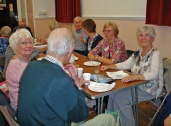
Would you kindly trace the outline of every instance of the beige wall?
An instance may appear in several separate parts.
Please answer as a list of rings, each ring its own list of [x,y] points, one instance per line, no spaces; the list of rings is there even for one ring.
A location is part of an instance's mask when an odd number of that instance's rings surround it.
[[[105,22],[109,21],[113,21],[116,22],[119,28],[119,38],[120,38],[125,42],[126,48],[126,49],[135,50],[139,49],[140,48],[136,40],[136,31],[137,27],[145,25],[145,21],[139,21],[121,20],[100,20],[94,19],[96,23],[97,26],[96,31],[97,29],[97,33],[101,34],[103,36],[102,28]],[[159,49],[157,50],[160,50],[163,56],[164,57],[171,58],[171,27],[163,26],[161,26],[149,25],[154,27],[156,31],[156,38],[153,45]],[[52,19],[47,19],[35,20],[36,32],[37,39],[38,38],[46,38],[49,32],[50,32],[48,26],[48,22],[54,18],[50,18]],[[74,29],[74,28],[72,24],[68,24],[71,26],[61,25],[61,27],[66,27],[72,30]]]

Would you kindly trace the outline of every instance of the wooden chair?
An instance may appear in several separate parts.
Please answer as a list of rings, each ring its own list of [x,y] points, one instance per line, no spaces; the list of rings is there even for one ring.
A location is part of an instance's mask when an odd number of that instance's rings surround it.
[[[0,67],[3,67],[5,62],[5,56],[3,55],[1,56],[0,57]],[[3,71],[0,70],[0,82],[4,81],[5,79],[4,80],[5,77]]]

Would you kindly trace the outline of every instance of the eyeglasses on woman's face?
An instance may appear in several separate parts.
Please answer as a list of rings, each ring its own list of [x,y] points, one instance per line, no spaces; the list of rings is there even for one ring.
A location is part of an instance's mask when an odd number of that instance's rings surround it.
[[[142,37],[146,38],[150,38],[151,35],[149,34],[139,34],[141,35],[138,37],[144,38]]]
[[[112,30],[103,30],[104,33],[108,33],[112,32]]]
[[[21,42],[21,45],[24,46],[28,45],[28,44],[32,46],[34,43],[35,42],[31,41],[29,42]]]

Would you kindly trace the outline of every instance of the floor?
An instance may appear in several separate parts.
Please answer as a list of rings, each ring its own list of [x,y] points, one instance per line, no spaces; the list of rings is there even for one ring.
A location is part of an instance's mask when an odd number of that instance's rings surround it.
[[[141,111],[150,117],[152,117],[154,115],[155,111],[154,109],[156,109],[156,107],[152,105],[154,107],[152,108],[149,103],[145,102],[143,102],[139,104],[138,107],[140,111]],[[148,119],[148,117],[144,115],[139,112],[138,116],[139,120],[138,126],[148,126],[149,121],[150,123],[150,119]],[[92,118],[97,115],[95,110],[93,113],[91,109],[90,112],[89,110],[90,114],[87,120],[88,120]]]

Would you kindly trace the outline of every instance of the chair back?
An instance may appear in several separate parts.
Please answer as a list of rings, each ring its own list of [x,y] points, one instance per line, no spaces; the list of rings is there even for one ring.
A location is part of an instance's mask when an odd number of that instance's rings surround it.
[[[0,109],[0,110],[2,114],[6,120],[8,122],[9,126],[18,126],[20,125],[16,122],[15,117],[15,112],[11,110],[8,106],[2,106],[1,104]]]
[[[5,57],[6,56],[2,55],[0,57],[0,67],[3,66],[4,66],[5,61]]]
[[[164,76],[165,87],[167,91],[167,93],[170,93],[171,91],[171,59],[165,59],[163,62],[163,66],[165,70],[164,74],[163,78]]]

